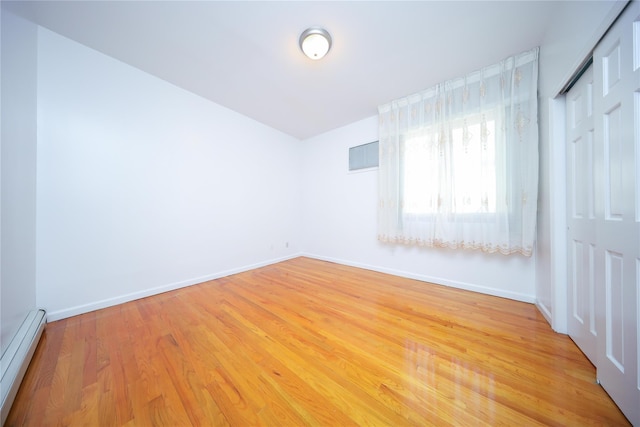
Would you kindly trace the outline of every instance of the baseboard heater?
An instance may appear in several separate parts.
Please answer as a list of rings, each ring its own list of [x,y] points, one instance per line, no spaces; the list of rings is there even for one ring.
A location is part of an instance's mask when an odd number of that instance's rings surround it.
[[[1,419],[0,426],[4,425],[14,399],[42,334],[46,320],[46,312],[43,310],[30,311],[6,350],[0,359],[1,374],[0,381],[1,400],[2,404],[0,411],[1,413]]]

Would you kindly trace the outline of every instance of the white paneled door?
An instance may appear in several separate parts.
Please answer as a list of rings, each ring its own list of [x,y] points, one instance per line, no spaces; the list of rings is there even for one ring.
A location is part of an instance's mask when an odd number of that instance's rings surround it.
[[[599,123],[595,130],[597,156],[595,167],[598,192],[596,204],[598,255],[604,260],[596,274],[600,284],[597,288],[597,329],[603,336],[598,341],[597,373],[601,384],[634,425],[640,425],[640,397],[639,321],[640,241],[640,151],[640,3],[632,2],[620,19],[597,46],[594,55],[594,86],[599,94],[595,99],[595,115]]]
[[[632,423],[640,426],[640,173],[640,2],[631,2],[623,14],[597,46],[593,56],[593,70],[587,72],[567,95],[567,148],[569,284],[569,334],[595,365],[600,383]],[[590,104],[594,113],[589,118]]]
[[[593,68],[591,65],[566,96],[567,143],[568,251],[568,328],[569,334],[595,366],[597,358],[597,342],[595,300],[595,275],[596,249],[594,161]]]

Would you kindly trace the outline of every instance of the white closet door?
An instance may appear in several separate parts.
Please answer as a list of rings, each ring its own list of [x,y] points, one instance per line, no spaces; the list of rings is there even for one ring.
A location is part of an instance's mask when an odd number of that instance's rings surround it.
[[[568,228],[568,302],[569,306],[568,333],[595,366],[597,363],[597,340],[595,306],[595,291],[596,233],[594,169],[594,127],[593,94],[593,67],[590,66],[566,95],[567,168]]]
[[[598,331],[597,374],[601,384],[633,424],[640,426],[639,329],[640,322],[638,313],[640,269],[640,164],[640,45],[640,3],[632,2],[594,51],[595,178],[596,254],[595,274],[596,280],[596,327]]]

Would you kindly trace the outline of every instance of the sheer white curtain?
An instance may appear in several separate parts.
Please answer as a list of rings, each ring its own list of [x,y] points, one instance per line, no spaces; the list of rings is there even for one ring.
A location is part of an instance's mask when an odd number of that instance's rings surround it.
[[[380,159],[379,172],[378,240],[388,242],[441,247],[478,249],[488,252],[532,254],[535,236],[538,178],[538,129],[537,106],[538,53],[536,49],[508,58],[497,64],[379,107],[379,139]]]

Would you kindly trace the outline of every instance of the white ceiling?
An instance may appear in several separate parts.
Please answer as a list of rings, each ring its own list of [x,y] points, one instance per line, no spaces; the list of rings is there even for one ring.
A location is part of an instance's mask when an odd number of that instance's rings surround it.
[[[556,1],[514,1],[391,1],[311,2],[231,1],[43,1],[3,2],[4,7],[45,27],[183,88],[297,138],[304,139],[376,114],[378,105],[430,87],[443,80],[459,76],[540,44],[550,19],[561,3]],[[323,60],[311,61],[298,48],[298,37],[306,28],[317,25],[326,28],[333,37],[333,48]]]

